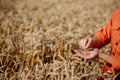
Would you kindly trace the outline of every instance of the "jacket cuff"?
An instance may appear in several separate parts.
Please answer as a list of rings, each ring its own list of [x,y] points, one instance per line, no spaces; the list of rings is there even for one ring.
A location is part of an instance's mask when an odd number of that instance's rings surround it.
[[[93,47],[96,48],[100,48],[104,45],[103,44],[102,40],[98,39],[100,38],[96,36],[93,36],[94,40],[93,43],[94,41]]]

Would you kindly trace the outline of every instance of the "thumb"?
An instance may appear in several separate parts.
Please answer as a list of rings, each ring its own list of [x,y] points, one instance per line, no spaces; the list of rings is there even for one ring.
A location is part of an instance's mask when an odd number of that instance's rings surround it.
[[[90,48],[92,42],[92,38],[89,38],[85,48],[86,49]]]
[[[74,51],[76,54],[75,55],[79,56],[80,52],[78,50],[74,50]]]

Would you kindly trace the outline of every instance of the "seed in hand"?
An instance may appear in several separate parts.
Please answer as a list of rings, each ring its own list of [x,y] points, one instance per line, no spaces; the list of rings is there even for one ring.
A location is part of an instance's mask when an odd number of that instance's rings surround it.
[[[90,55],[89,51],[87,49],[85,52],[85,55]]]

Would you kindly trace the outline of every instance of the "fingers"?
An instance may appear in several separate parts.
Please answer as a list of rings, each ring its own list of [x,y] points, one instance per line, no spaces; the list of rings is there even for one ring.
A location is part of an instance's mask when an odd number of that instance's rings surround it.
[[[85,59],[91,59],[96,58],[96,57],[98,54],[98,49],[93,49],[94,38],[83,38],[85,39],[81,39],[79,42],[79,44],[81,48],[80,49],[82,50],[75,50],[76,56],[79,56]],[[90,51],[88,52],[91,54],[87,55],[86,51]],[[90,49],[91,50],[89,50],[89,49]]]
[[[74,51],[76,54],[74,55],[79,56],[81,55],[79,51],[78,50],[74,50]]]
[[[75,55],[85,59],[89,59],[92,58],[88,55],[86,55],[84,51],[80,50],[75,50],[76,55],[75,53]]]
[[[88,38],[85,38],[83,42],[84,49],[86,49],[86,46],[89,40]]]
[[[78,49],[74,50],[74,51],[76,54],[74,55],[79,56],[83,58],[84,58],[84,52],[80,50],[76,50]]]
[[[84,48],[83,44],[83,40],[82,38],[79,42],[79,46],[82,48]]]
[[[75,55],[85,59],[95,59],[96,58],[98,54],[98,50],[89,51],[89,55],[86,55],[84,51],[76,49],[76,50],[73,51],[76,53]]]
[[[80,50],[75,50],[76,55],[75,53],[75,55],[85,59],[89,59],[89,55],[86,55],[84,51]]]
[[[79,44],[83,49],[87,49],[91,46],[92,40],[91,38],[87,38],[80,40]]]
[[[87,41],[86,38],[85,39],[81,39],[79,43],[80,47],[84,49],[87,42],[85,41]]]
[[[89,38],[86,44],[85,49],[91,48],[89,47],[93,44],[91,44],[92,42],[92,38]]]

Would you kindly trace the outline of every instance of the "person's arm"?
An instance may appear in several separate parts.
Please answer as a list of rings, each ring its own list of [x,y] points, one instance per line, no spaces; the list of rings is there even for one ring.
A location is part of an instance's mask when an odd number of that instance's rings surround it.
[[[96,39],[93,44],[94,49],[95,48],[99,48],[99,50],[102,46],[103,47],[110,42],[111,37],[111,33],[112,21],[110,21],[110,23],[106,25],[103,29],[100,30],[92,37]]]
[[[114,69],[119,70],[120,68],[120,57],[116,56],[112,56],[104,53],[100,53],[99,52],[98,57],[102,59],[108,63],[111,64]]]
[[[82,49],[95,48],[100,48],[107,44],[107,42],[108,44],[111,38],[111,31],[112,23],[112,19],[109,24],[105,26],[106,27],[100,30],[91,38],[85,38],[80,40],[79,43],[80,47],[84,48]]]

